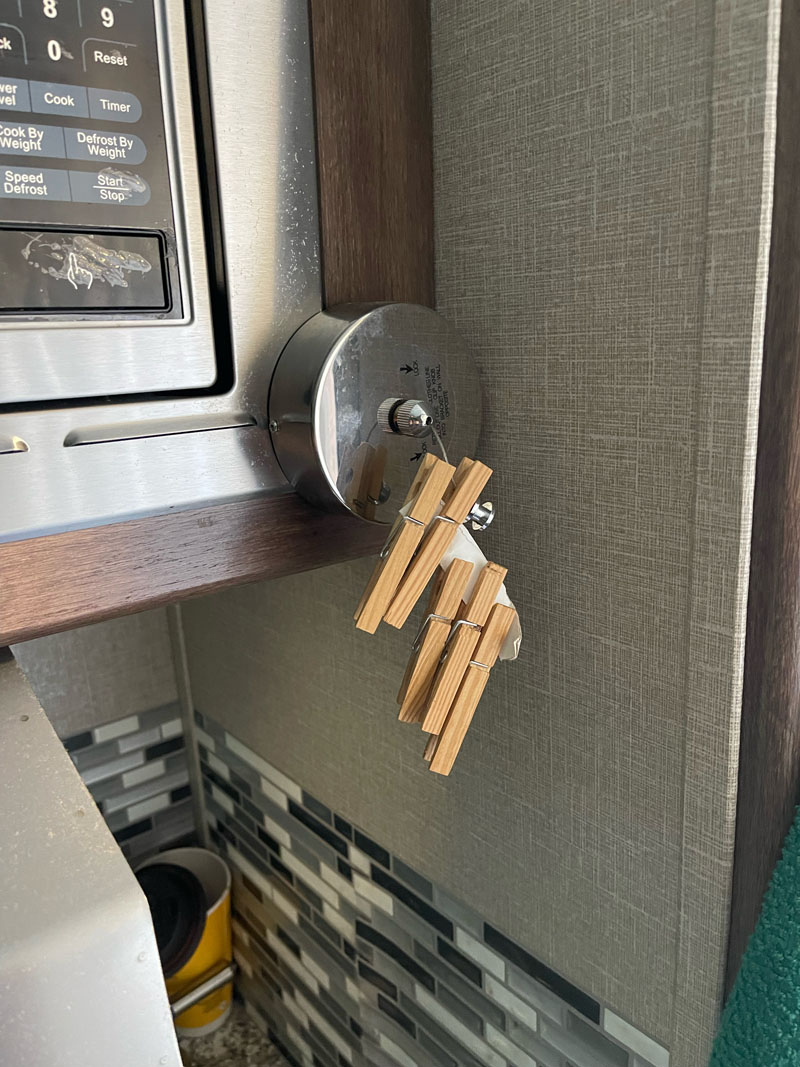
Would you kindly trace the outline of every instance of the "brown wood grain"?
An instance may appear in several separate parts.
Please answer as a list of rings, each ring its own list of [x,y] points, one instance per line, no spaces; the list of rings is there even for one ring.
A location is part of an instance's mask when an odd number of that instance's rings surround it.
[[[326,306],[353,301],[395,300],[434,305],[432,126],[430,88],[430,32],[427,0],[310,0],[314,70],[324,289]]]
[[[800,140],[795,132],[800,99],[800,5],[794,0],[783,5],[780,45],[777,142],[769,283],[762,378],[745,659],[736,834],[726,984],[730,991],[800,795],[800,297]]]
[[[282,576],[378,551],[386,530],[350,517],[327,514],[305,504],[298,496],[290,494],[169,514],[0,545],[0,646],[116,616],[128,614],[242,583]]]

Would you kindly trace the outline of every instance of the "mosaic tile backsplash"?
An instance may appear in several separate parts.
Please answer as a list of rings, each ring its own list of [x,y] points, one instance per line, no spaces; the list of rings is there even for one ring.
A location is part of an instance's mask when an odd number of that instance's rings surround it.
[[[110,722],[62,739],[75,765],[123,852],[129,860],[136,860],[158,850],[182,843],[195,832],[194,815],[180,708],[175,702]]]
[[[234,941],[242,994],[291,1063],[312,1067],[415,1067],[669,1067],[669,1051],[536,958],[464,904],[456,900],[209,719],[195,713],[206,813],[211,839],[230,864],[234,875]]]

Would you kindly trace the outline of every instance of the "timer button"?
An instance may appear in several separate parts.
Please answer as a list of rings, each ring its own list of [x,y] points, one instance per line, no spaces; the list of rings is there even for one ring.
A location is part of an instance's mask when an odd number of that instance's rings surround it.
[[[142,112],[141,103],[135,95],[127,92],[90,88],[88,92],[89,106],[89,113],[92,118],[112,121],[133,123],[140,119]]]

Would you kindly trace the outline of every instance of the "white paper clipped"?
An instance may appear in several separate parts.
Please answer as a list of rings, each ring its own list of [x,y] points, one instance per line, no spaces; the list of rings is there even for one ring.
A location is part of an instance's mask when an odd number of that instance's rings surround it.
[[[458,527],[456,535],[440,564],[446,570],[455,559],[467,560],[475,564],[464,594],[464,600],[469,599],[481,571],[488,561],[471,534],[464,525]],[[500,652],[499,659],[508,661],[516,659],[520,650],[522,634],[519,618],[517,614]],[[508,595],[505,584],[502,585],[495,602],[515,607]]]
[[[464,594],[465,601],[469,599],[481,571],[488,561],[471,534],[464,525],[460,525],[450,546],[443,556],[440,566],[446,570],[455,558],[472,562],[474,566]],[[499,660],[512,661],[518,657],[522,638],[518,612],[499,654]],[[516,608],[508,595],[505,584],[503,584],[495,601]],[[402,517],[408,516],[413,503],[409,503],[399,510]]]

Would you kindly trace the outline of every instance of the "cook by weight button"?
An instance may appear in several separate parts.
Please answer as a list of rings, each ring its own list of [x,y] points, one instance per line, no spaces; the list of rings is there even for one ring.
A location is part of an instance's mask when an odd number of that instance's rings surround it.
[[[23,200],[38,200],[67,201],[71,200],[69,183],[67,171],[43,168],[32,168],[24,165],[0,168],[0,198]]]
[[[30,83],[31,108],[34,112],[51,114],[70,115],[85,117],[89,115],[86,93],[86,89],[82,87],[49,82],[32,81]]]
[[[65,158],[64,132],[60,127],[34,124],[24,121],[10,121],[0,120],[0,155],[22,155],[55,158]]]
[[[107,90],[90,88],[88,94],[90,117],[97,119],[104,119],[108,121],[126,122],[131,123],[138,121],[142,113],[141,103],[134,94],[122,91]]]
[[[27,79],[10,79],[0,77],[0,110],[31,111],[30,101],[29,86]]]

